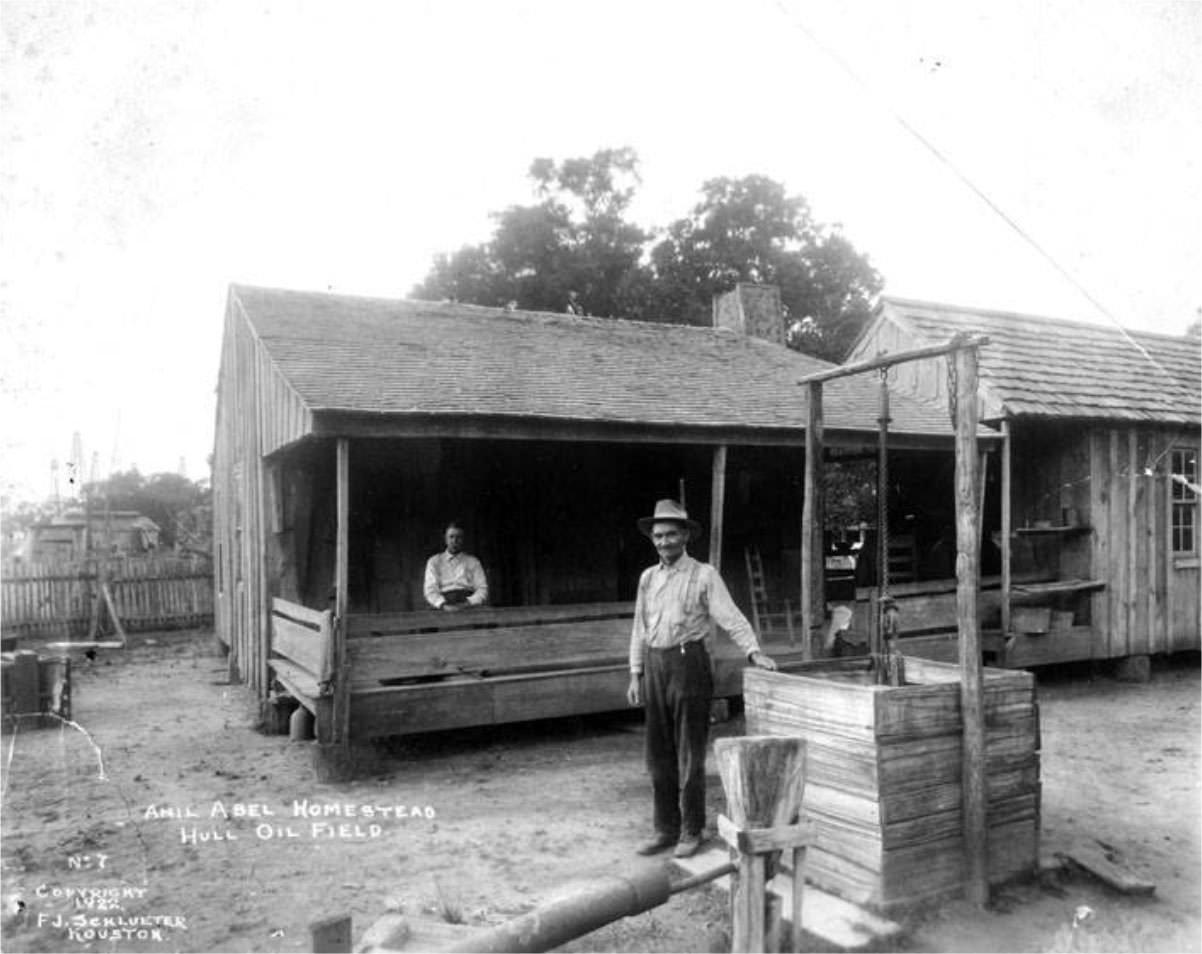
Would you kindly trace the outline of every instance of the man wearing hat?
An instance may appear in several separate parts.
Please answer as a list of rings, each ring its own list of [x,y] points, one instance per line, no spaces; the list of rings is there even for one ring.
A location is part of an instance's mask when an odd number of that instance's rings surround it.
[[[725,631],[746,654],[750,663],[765,669],[776,669],[774,661],[761,651],[754,630],[734,602],[714,566],[692,559],[685,550],[689,540],[700,535],[701,528],[674,499],[658,500],[653,515],[638,520],[639,531],[650,538],[660,556],[660,562],[644,571],[639,580],[631,640],[628,703],[646,708],[646,760],[652,783],[654,837],[638,849],[640,854],[653,854],[675,845],[675,857],[689,857],[700,849],[705,821],[705,765],[712,686],[711,661],[704,641],[713,622]]]

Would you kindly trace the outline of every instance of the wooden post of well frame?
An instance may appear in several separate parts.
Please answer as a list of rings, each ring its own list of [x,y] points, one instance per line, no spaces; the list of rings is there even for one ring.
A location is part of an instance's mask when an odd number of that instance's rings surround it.
[[[1003,645],[1010,635],[1012,570],[1011,566],[1012,554],[1012,473],[1011,444],[1012,438],[1009,420],[1003,420],[1001,425],[1002,431],[1001,490],[1001,621]]]
[[[985,733],[983,707],[983,679],[978,612],[978,595],[980,580],[980,536],[978,518],[979,498],[977,440],[978,355],[975,346],[956,349],[949,357],[955,369],[955,484],[957,540],[957,605],[961,706],[963,725],[962,776],[966,898],[972,903],[983,906],[988,901],[988,860],[985,775]]]
[[[801,590],[800,594],[803,660],[812,659],[812,634],[815,623],[821,626],[825,609],[825,570],[823,556],[824,505],[822,456],[823,452],[823,387],[821,382],[811,382],[808,386],[808,412],[806,432],[801,551]]]

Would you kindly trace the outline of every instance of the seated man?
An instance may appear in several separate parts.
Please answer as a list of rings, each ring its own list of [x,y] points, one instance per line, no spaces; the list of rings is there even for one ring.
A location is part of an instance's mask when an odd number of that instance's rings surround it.
[[[458,524],[452,522],[447,525],[445,532],[446,551],[433,556],[427,561],[424,580],[424,596],[432,608],[450,611],[462,610],[465,606],[481,606],[487,601],[488,589],[486,577],[480,561],[475,557],[463,551],[464,531]]]

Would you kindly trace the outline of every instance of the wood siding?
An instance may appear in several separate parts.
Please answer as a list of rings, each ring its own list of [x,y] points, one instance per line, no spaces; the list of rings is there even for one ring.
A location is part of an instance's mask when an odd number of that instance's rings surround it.
[[[1041,574],[1063,580],[1099,580],[1105,587],[1073,601],[1060,598],[1057,609],[1075,609],[1075,624],[1063,633],[1015,639],[1032,650],[1014,655],[1015,665],[1184,651],[1201,647],[1199,553],[1172,552],[1172,507],[1169,472],[1172,449],[1199,448],[1199,431],[1174,424],[1132,423],[1026,416],[1009,418],[1012,436],[1012,571],[1017,574]],[[933,343],[887,313],[878,316],[848,358],[848,362]],[[945,361],[922,361],[893,369],[889,380],[898,392],[946,405],[948,382]],[[982,413],[987,419],[1003,415],[987,380],[982,386]],[[1195,508],[1195,545],[1202,533]],[[1050,532],[1039,532],[1035,525],[1050,525]],[[1060,533],[1054,528],[1079,527]]]
[[[230,677],[242,680],[262,694],[267,690],[268,600],[266,535],[268,526],[264,456],[309,435],[313,417],[261,347],[233,295],[226,314],[219,383],[213,470],[215,571],[215,621],[218,638],[228,647]]]
[[[1173,430],[1142,427],[1095,427],[1087,432],[1091,472],[1090,513],[1093,574],[1108,585],[1092,597],[1093,649],[1096,656],[1115,657],[1199,649],[1202,644],[1200,636],[1198,554],[1173,554],[1169,530],[1171,503],[1169,470],[1170,448],[1198,447],[1198,435]]]
[[[947,408],[949,395],[949,378],[946,358],[940,357],[908,362],[892,367],[889,371],[889,384],[893,392]],[[881,316],[845,360],[845,364],[871,359],[882,353],[891,354],[939,343],[920,338],[887,317]],[[1002,417],[1002,408],[985,387],[979,389],[978,412],[982,420],[993,420]]]

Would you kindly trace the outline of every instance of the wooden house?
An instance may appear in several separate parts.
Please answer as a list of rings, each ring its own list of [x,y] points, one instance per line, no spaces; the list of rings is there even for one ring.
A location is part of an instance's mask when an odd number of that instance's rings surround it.
[[[1000,664],[1016,667],[1075,660],[1134,657],[1199,648],[1199,522],[1197,494],[1202,365],[1198,340],[1052,319],[887,297],[849,355],[848,362],[940,342],[960,332],[988,336],[991,344],[980,351],[981,419],[999,429],[1003,440],[998,492],[985,507],[986,534],[995,531],[1001,544],[1002,598],[997,647]],[[947,404],[948,378],[944,361],[923,361],[897,367],[890,381],[894,389],[917,399]]]
[[[91,555],[136,555],[152,552],[158,548],[160,529],[155,522],[136,510],[88,510],[69,511],[32,525],[26,543],[28,561],[37,563],[46,562],[57,563],[77,561]]]
[[[655,553],[634,525],[660,497],[681,497],[706,527],[706,538],[691,545],[692,553],[722,566],[738,600],[749,610],[743,555],[754,546],[778,596],[798,589],[806,393],[798,379],[830,365],[787,349],[776,289],[743,285],[715,303],[713,328],[233,286],[229,292],[219,381],[213,480],[217,635],[229,647],[231,672],[266,699],[280,686],[318,714],[318,737],[382,735],[622,708],[634,587]],[[420,596],[424,562],[442,547],[442,528],[453,517],[490,575],[490,607],[451,614],[429,611]],[[847,379],[827,389],[825,445],[837,451],[870,448],[876,440],[878,395],[873,383]],[[946,414],[900,396],[892,404],[892,446],[949,458],[953,438]],[[742,660],[728,639],[714,645],[719,694],[738,693]],[[780,649],[804,656],[808,642]]]

